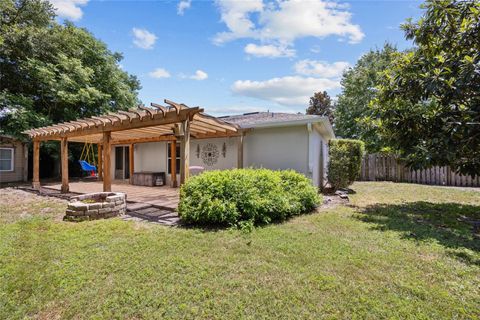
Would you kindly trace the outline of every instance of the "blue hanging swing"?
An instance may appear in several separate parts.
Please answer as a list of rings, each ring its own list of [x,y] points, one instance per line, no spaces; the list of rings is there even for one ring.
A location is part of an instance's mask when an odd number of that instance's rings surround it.
[[[96,172],[96,166],[90,164],[86,161],[84,160],[79,160],[78,162],[80,163],[82,170],[88,172],[92,172],[90,171]]]
[[[95,160],[95,157],[93,148],[93,144],[88,142],[85,142],[80,159],[78,161],[81,167],[82,171],[86,172],[91,176],[95,176],[97,171]]]

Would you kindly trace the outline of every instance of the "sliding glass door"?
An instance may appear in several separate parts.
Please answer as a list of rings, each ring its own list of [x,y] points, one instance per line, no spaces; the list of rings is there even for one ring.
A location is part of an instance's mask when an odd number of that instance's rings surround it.
[[[129,146],[116,146],[115,149],[115,179],[129,179]]]

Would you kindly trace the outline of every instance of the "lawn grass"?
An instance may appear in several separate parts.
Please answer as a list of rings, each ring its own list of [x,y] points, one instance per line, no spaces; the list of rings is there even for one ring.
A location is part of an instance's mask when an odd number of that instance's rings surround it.
[[[237,230],[207,231],[196,229],[169,228],[151,224],[130,222],[115,219],[78,223],[66,223],[54,218],[61,215],[64,205],[53,204],[56,215],[43,215],[33,211],[48,207],[49,200],[42,197],[29,215],[19,215],[18,209],[0,204],[0,296],[0,319],[19,319],[27,317],[46,319],[65,318],[88,319],[237,318],[323,318],[474,319],[480,317],[480,239],[475,237],[461,216],[480,219],[480,192],[460,189],[392,183],[355,183],[350,205],[324,209],[316,213],[299,217],[284,223],[256,229],[248,235]]]

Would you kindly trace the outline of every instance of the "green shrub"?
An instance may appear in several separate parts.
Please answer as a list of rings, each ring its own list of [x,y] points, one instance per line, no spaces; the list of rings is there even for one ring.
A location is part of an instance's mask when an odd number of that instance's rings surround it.
[[[246,222],[250,222],[256,225],[261,224],[267,224],[274,221],[282,221],[292,216],[311,211],[317,206],[320,200],[317,190],[308,178],[292,170],[284,171],[275,171],[264,169],[231,169],[233,170],[211,171],[205,172],[188,180],[181,188],[178,212],[183,221],[188,224],[234,226],[240,226]]]
[[[361,168],[361,163],[364,152],[364,144],[361,140],[339,139],[334,139],[329,141],[329,154],[328,175],[328,179],[330,184],[334,190],[341,188],[345,188],[352,184],[359,175]]]

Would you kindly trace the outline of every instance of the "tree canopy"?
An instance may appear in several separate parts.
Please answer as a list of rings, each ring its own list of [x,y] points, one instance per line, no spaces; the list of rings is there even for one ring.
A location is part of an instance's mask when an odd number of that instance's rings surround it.
[[[378,98],[373,106],[377,116],[381,119],[381,132],[388,142],[414,167],[426,167],[434,165],[448,165],[463,174],[480,175],[480,2],[474,1],[429,0],[423,6],[425,12],[422,18],[415,22],[409,20],[402,26],[408,39],[414,40],[415,48],[411,51],[397,55],[383,75],[379,89]]]
[[[330,97],[326,91],[321,92],[317,92],[311,97],[309,102],[309,106],[306,110],[306,114],[315,115],[319,115],[328,117],[331,124],[333,125],[334,121],[334,108]]]
[[[0,127],[3,132],[19,136],[22,131],[28,128],[95,115],[111,110],[133,107],[138,103],[137,92],[140,87],[139,80],[120,69],[119,63],[122,59],[122,54],[111,52],[103,42],[97,39],[85,29],[79,28],[68,22],[62,25],[56,22],[54,9],[49,2],[41,0],[1,0],[0,6]]]
[[[367,152],[377,152],[388,147],[382,139],[378,130],[378,122],[374,113],[370,106],[371,101],[376,97],[377,91],[376,87],[380,84],[381,73],[388,67],[393,58],[393,54],[398,51],[390,44],[385,44],[382,49],[371,50],[360,58],[355,65],[344,72],[341,82],[342,87],[342,91],[339,95],[335,108],[335,116],[336,120],[335,129],[336,135],[343,138],[354,139],[359,139],[364,141]]]

